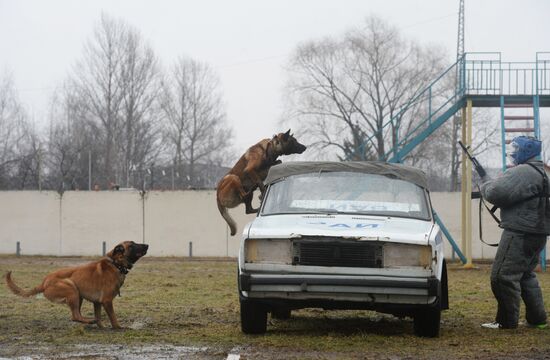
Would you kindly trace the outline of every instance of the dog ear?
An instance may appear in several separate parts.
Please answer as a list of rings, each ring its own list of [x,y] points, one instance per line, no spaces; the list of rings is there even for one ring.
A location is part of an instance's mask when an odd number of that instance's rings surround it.
[[[285,133],[283,135],[283,140],[286,141],[289,139],[291,129],[290,131],[290,129]]]
[[[122,245],[118,245],[114,248],[113,253],[113,255],[119,254],[117,253],[123,254],[124,252],[125,251],[123,246]]]

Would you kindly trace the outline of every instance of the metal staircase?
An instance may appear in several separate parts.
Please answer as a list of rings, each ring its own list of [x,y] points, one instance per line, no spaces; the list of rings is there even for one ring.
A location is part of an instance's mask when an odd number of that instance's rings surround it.
[[[506,103],[505,96],[500,96],[501,132],[502,160],[502,168],[504,172],[510,166],[507,162],[507,145],[511,143],[512,139],[519,135],[532,136],[540,140],[540,125],[538,117],[538,110],[537,97],[534,96],[531,103]]]
[[[407,156],[412,151],[450,118],[470,100],[473,107],[501,107],[502,153],[503,170],[506,170],[506,145],[514,135],[525,134],[540,138],[539,107],[550,107],[550,52],[537,52],[535,62],[502,62],[500,53],[466,53],[415,97],[409,100],[396,115],[383,124],[380,130],[366,138],[359,150],[362,155],[366,146],[374,141],[380,133],[385,134],[392,132],[394,136],[389,150],[378,159],[390,162],[402,162]],[[454,250],[465,263],[465,258],[437,215],[436,220],[445,233]],[[406,133],[401,133],[401,127],[395,131],[392,127],[407,118],[411,123]],[[533,109],[528,115],[516,113],[522,109]],[[454,83],[458,73],[457,86],[453,89],[448,88],[449,83]],[[541,263],[545,269],[545,255]],[[409,114],[414,112],[416,116],[412,117]]]
[[[412,120],[412,125],[406,134],[402,134],[398,129],[394,143],[384,155],[380,156],[379,160],[391,162],[400,162],[417,146],[442,125],[455,113],[464,106],[462,87],[458,87],[454,89],[448,89],[449,80],[455,77],[457,71],[460,72],[460,67],[462,63],[462,58],[445,71],[421,92],[410,100],[402,107],[400,111],[382,126],[379,131],[372,134],[366,138],[359,150],[360,153],[364,153],[365,148],[369,143],[373,143],[379,134],[389,132],[394,124],[400,122],[413,110],[424,115]]]
[[[422,91],[403,106],[399,112],[383,124],[380,130],[366,138],[359,150],[363,152],[368,143],[373,143],[380,132],[388,133],[393,125],[408,117],[412,124],[405,134],[402,129],[398,129],[396,138],[387,151],[379,160],[391,162],[402,162],[407,155],[465,105],[466,99],[472,99],[474,107],[501,107],[501,109],[525,107],[527,103],[533,110],[534,129],[538,130],[538,107],[550,107],[550,52],[538,52],[534,62],[502,62],[500,53],[467,53],[445,71]],[[456,89],[448,89],[449,80],[459,73],[459,80]],[[414,118],[409,115],[414,110],[415,114]],[[507,114],[509,118],[515,115]]]

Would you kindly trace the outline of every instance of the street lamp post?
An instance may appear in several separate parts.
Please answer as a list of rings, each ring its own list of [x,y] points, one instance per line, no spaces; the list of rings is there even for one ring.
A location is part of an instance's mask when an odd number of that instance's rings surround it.
[[[92,174],[91,157],[91,150],[89,150],[88,153],[88,178],[89,176],[88,183],[88,190],[91,191],[92,187]]]

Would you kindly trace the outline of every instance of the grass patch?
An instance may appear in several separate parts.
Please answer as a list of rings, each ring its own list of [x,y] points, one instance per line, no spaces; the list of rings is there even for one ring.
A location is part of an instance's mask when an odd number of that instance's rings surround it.
[[[422,358],[494,358],[517,355],[521,357],[543,354],[550,357],[550,330],[537,330],[521,327],[517,330],[490,331],[480,328],[480,323],[493,320],[496,304],[489,286],[489,266],[483,265],[474,270],[462,270],[459,265],[451,265],[449,271],[450,310],[443,313],[441,337],[437,339],[422,339],[414,336],[410,319],[401,320],[388,315],[365,311],[325,311],[318,309],[294,311],[291,320],[269,320],[267,335],[259,336],[247,336],[240,332],[239,304],[236,287],[236,263],[232,261],[192,261],[176,258],[143,258],[128,275],[114,306],[120,322],[127,330],[117,331],[72,323],[68,306],[51,303],[43,298],[19,298],[8,291],[5,285],[0,286],[0,355],[9,356],[27,354],[38,344],[47,344],[61,349],[76,344],[123,344],[127,345],[162,344],[212,347],[223,353],[237,346],[250,349],[267,349],[271,356],[284,353],[290,358],[308,358],[330,356],[349,358],[373,357]],[[12,269],[16,283],[26,289],[36,286],[48,272],[63,267],[88,262],[85,258],[22,257],[0,256],[0,274]],[[538,273],[538,277],[548,306],[550,298],[550,273]],[[93,317],[93,305],[84,301],[83,316]],[[104,324],[111,327],[103,312]]]

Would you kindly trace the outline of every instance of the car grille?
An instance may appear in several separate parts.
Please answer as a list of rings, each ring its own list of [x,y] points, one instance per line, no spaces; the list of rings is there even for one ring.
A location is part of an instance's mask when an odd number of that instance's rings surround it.
[[[351,241],[343,240],[339,241],[299,240],[293,242],[293,265],[327,266],[350,267],[356,267],[379,268],[383,267],[383,245],[380,243],[375,243]]]

